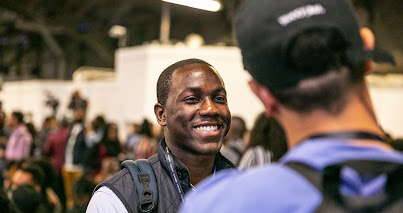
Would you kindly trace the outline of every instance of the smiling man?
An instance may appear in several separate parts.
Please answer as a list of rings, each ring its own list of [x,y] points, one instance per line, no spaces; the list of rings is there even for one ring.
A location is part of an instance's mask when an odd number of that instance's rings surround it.
[[[219,151],[230,126],[231,116],[227,103],[226,92],[223,81],[213,66],[203,60],[195,59],[187,59],[171,65],[162,72],[157,82],[157,102],[154,107],[157,122],[164,127],[164,136],[159,144],[158,153],[148,159],[154,171],[157,180],[159,200],[155,212],[177,212],[185,194],[193,189],[197,183],[221,170],[235,167],[232,163],[221,155]],[[88,207],[86,212],[137,212],[138,210],[129,206],[137,207],[139,202],[134,183],[127,169],[123,169],[112,178],[114,185],[103,186],[95,192]],[[117,196],[115,192],[120,188],[132,189]]]

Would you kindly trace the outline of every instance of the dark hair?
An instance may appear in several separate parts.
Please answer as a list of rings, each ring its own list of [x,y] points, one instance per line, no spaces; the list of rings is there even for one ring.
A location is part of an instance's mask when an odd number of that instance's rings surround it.
[[[107,124],[106,124],[104,128],[104,132],[102,137],[100,141],[102,143],[116,142],[116,143],[120,144],[118,136],[117,137],[114,141],[110,140],[109,135],[109,130],[114,127],[116,128],[116,131],[118,131],[118,127],[117,124],[113,123],[109,123]]]
[[[151,125],[147,119],[144,119],[141,125],[140,129],[139,134],[150,137],[152,137]]]
[[[20,166],[20,171],[21,170],[25,172],[30,173],[32,176],[32,181],[36,184],[42,187],[42,192],[44,192],[45,185],[44,180],[45,182],[45,176],[44,172],[40,166],[32,164],[29,163],[28,165],[21,167]]]
[[[75,195],[87,195],[91,196],[94,188],[95,188],[96,185],[90,180],[84,177],[74,182],[73,186],[72,191]]]
[[[16,118],[17,119],[19,123],[23,123],[24,119],[24,115],[19,111],[14,111],[13,113],[12,111],[12,116]]]
[[[165,106],[169,91],[172,84],[172,74],[178,69],[187,65],[194,64],[206,64],[210,66],[212,66],[210,64],[202,60],[193,58],[191,59],[186,59],[175,63],[166,68],[160,75],[157,82],[157,100],[161,105]]]
[[[41,203],[41,194],[38,193],[32,185],[25,184],[19,186],[13,191],[12,198],[12,202],[15,206],[21,213],[25,213],[36,212],[38,209]]]
[[[35,157],[36,158],[31,158],[28,160],[29,162],[30,163],[41,168],[44,173],[44,182],[43,186],[46,188],[48,187],[52,188],[54,185],[56,178],[56,169],[48,158],[44,157],[39,158]]]
[[[231,120],[232,118],[230,129],[233,139],[242,138],[246,132],[246,126],[245,122],[241,117],[237,116],[232,116]]]
[[[267,117],[263,112],[257,118],[251,131],[250,136],[249,142],[245,150],[257,146],[262,146],[266,150],[270,150],[272,153],[272,161],[276,161],[280,159],[288,150],[287,146],[286,137],[285,133],[282,127],[275,119],[271,117]]]
[[[101,115],[99,115],[94,119],[95,123],[93,123],[97,126],[95,126],[96,128],[104,126],[106,123],[104,117]]]
[[[35,138],[37,135],[37,131],[33,123],[29,122],[30,123],[26,123],[25,126],[26,126],[29,133],[31,134],[32,138]]]
[[[347,45],[338,31],[331,29],[310,29],[299,34],[290,44],[287,53],[287,63],[290,68],[304,72],[309,72],[316,73],[315,77],[308,78],[300,81],[296,86],[283,89],[273,89],[272,92],[279,102],[292,109],[299,112],[308,112],[320,108],[334,114],[339,113],[344,106],[346,91],[356,82],[362,81],[365,70],[364,64],[352,65],[347,62],[345,50]]]

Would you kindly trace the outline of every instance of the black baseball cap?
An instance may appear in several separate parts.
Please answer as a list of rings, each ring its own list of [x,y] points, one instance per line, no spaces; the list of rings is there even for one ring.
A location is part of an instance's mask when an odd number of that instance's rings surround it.
[[[360,34],[360,30],[354,8],[349,0],[246,0],[239,10],[235,19],[235,34],[242,54],[244,67],[252,76],[256,80],[260,83],[267,86],[272,89],[294,86],[301,80],[318,75],[321,73],[307,72],[303,72],[290,68],[287,64],[287,50],[289,45],[295,36],[309,29],[334,29],[340,33],[346,44],[346,57],[349,63],[353,65],[372,59],[376,62],[386,62],[394,64],[394,60],[392,56],[384,51],[377,49],[370,51],[364,51]]]

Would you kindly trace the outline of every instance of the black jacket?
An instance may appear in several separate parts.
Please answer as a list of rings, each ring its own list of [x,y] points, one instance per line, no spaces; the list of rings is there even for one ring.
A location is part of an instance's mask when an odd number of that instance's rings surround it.
[[[148,159],[154,171],[158,186],[158,204],[155,212],[162,213],[174,213],[178,212],[181,201],[179,193],[175,185],[174,184],[169,171],[169,165],[165,156],[165,140],[163,137],[159,144],[158,153]],[[116,195],[120,194],[125,197],[119,197],[127,209],[129,206],[128,212],[137,212],[138,206],[138,196],[132,179],[129,171],[125,168],[120,171],[111,178],[100,185],[107,185]],[[190,181],[190,176],[187,168],[173,155],[174,164],[178,178],[180,179],[180,183],[184,192],[188,192],[191,188]],[[236,168],[233,164],[219,153],[218,152],[215,163],[217,172],[224,169]],[[115,192],[117,189],[119,193]],[[101,186],[97,186],[98,189]]]

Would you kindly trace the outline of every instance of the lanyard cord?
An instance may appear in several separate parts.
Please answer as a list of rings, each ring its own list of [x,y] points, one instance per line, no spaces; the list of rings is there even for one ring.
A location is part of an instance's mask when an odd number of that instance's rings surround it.
[[[311,136],[304,140],[305,141],[310,139],[323,138],[328,138],[347,139],[367,139],[376,140],[384,142],[386,142],[387,141],[383,138],[375,134],[367,132],[361,131],[342,131],[338,132],[333,132],[321,134],[319,134]]]
[[[171,155],[170,151],[166,145],[165,152],[166,150],[166,158],[169,164],[169,165],[171,176],[173,180],[177,190],[180,196],[181,202],[185,201],[184,200],[184,192],[180,183],[179,184],[179,179],[177,175],[177,173],[174,166],[173,159]],[[215,177],[216,171],[216,166],[214,163],[214,169],[213,178]],[[192,184],[190,184],[192,187],[193,188]]]
[[[168,148],[167,146],[166,149],[166,158],[169,164],[170,172],[173,180],[176,186],[177,190],[179,193],[181,201],[182,203],[184,200],[184,193],[182,188],[179,182],[179,179],[175,170],[172,157]]]

